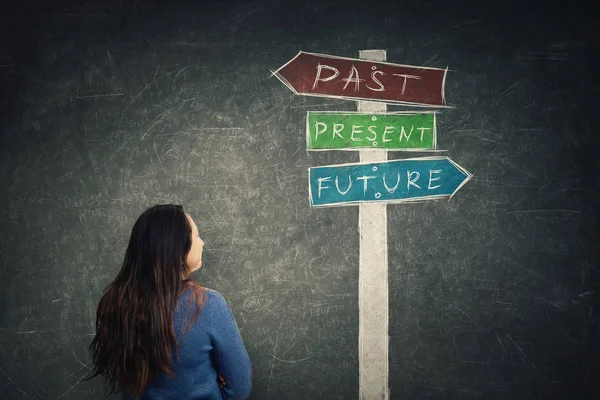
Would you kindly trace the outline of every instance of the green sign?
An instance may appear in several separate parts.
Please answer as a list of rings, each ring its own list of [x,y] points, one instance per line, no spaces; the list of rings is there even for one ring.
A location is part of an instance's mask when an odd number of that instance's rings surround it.
[[[417,151],[430,150],[436,150],[436,129],[435,112],[403,112],[380,114],[364,114],[349,112],[307,112],[307,150],[328,150],[362,148]]]

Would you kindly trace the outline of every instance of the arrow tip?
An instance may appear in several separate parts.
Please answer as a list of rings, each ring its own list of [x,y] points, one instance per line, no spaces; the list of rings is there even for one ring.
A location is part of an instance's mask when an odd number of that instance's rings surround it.
[[[450,200],[458,191],[461,187],[465,185],[468,181],[472,179],[473,175],[465,169],[459,166],[458,164],[454,163],[461,173],[465,174],[466,177],[463,180],[449,197]]]

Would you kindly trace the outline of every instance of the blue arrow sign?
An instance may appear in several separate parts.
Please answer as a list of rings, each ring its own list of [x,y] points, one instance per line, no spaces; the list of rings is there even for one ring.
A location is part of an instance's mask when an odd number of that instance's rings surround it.
[[[406,159],[374,163],[353,163],[309,168],[309,182],[310,202],[312,206],[343,205],[366,202],[402,202],[432,199],[452,195],[472,177],[470,173],[447,157],[426,157],[422,158]]]

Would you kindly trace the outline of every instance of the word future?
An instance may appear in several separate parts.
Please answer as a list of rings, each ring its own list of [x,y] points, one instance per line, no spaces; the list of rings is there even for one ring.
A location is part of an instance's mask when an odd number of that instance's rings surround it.
[[[397,202],[429,199],[453,195],[456,191],[470,179],[472,175],[447,157],[427,157],[421,158],[399,160],[377,163],[361,163],[326,166],[309,168],[309,182],[310,202],[312,206],[343,205],[360,202]]]
[[[339,57],[304,52],[300,51],[294,58],[273,73],[276,77],[297,94],[332,97],[360,100],[377,100],[393,103],[441,106],[445,105],[444,94],[444,86],[447,69],[412,66]]]
[[[436,148],[435,114],[431,112],[413,113],[367,114],[327,112],[307,112],[307,148],[313,150],[329,150],[340,149],[369,148],[395,150],[432,150]]]

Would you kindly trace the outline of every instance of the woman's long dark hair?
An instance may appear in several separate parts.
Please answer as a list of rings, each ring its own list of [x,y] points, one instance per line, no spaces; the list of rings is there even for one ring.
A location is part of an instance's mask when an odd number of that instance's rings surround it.
[[[172,378],[172,348],[179,349],[173,325],[173,316],[179,295],[191,287],[193,292],[189,299],[197,304],[195,315],[189,321],[188,330],[197,319],[206,297],[206,289],[188,278],[187,255],[191,248],[192,228],[181,205],[166,204],[149,208],[138,218],[133,227],[121,269],[116,278],[105,289],[97,309],[96,322],[96,334],[89,348],[93,359],[92,375],[87,380],[103,374],[107,391],[112,394],[122,391],[137,399],[143,394],[147,385],[151,379],[163,372]]]

